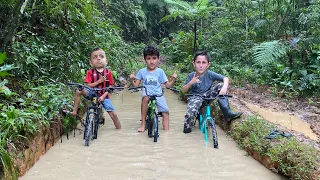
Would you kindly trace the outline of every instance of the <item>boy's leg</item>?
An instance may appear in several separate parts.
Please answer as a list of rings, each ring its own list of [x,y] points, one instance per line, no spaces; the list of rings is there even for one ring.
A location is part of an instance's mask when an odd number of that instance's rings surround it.
[[[217,85],[211,87],[210,90],[208,90],[205,94],[206,97],[216,97],[219,93],[222,87],[223,87],[223,83],[220,83],[216,84]]]
[[[242,114],[242,112],[233,112],[230,107],[229,104],[228,98],[226,97],[219,97],[218,102],[220,110],[221,110],[225,120],[228,122],[241,116]],[[214,97],[218,95],[223,85],[223,83],[219,83],[211,88],[207,93],[206,91],[206,96],[209,97]]]
[[[156,103],[158,111],[162,113],[163,118],[162,119],[163,129],[165,130],[169,130],[169,111],[168,106],[167,104],[164,96],[160,96],[162,97],[157,97],[156,99]]]
[[[72,112],[70,112],[70,115],[75,116],[77,115],[78,108],[80,103],[81,97],[81,95],[87,97],[88,97],[88,93],[86,89],[82,89],[80,92],[77,88],[76,93],[74,99],[74,107]]]
[[[188,100],[187,111],[185,117],[184,124],[184,128],[183,132],[185,133],[189,133],[193,130],[192,129],[193,122],[196,117],[203,102],[203,99],[200,97],[194,96],[196,97],[190,97]]]
[[[105,109],[106,110],[113,121],[116,128],[117,129],[121,129],[121,124],[116,113],[115,112],[114,108],[110,99],[106,98],[103,103],[103,105]]]
[[[138,132],[144,132],[145,130],[145,126],[146,122],[145,124],[148,109],[148,105],[149,97],[145,96],[142,98],[141,105],[141,122],[140,126],[138,130]]]

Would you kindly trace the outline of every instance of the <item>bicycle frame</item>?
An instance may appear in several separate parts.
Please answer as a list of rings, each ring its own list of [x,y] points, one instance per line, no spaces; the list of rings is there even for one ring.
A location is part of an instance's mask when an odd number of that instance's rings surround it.
[[[148,137],[152,137],[154,138],[154,142],[158,142],[157,141],[159,135],[158,130],[158,116],[162,117],[156,113],[156,97],[160,97],[163,96],[164,92],[162,88],[162,93],[158,95],[149,95],[145,86],[141,86],[137,87],[132,87],[127,89],[129,90],[140,91],[137,89],[142,89],[144,88],[146,92],[146,94],[149,98],[148,104],[148,108],[146,120],[146,128],[148,131]],[[165,87],[175,92],[179,92],[178,90],[171,88]]]
[[[213,137],[213,142],[214,148],[218,148],[218,139],[215,124],[215,120],[211,115],[211,110],[209,101],[205,107],[205,112],[202,114],[200,114],[200,129],[203,134],[204,134],[205,140],[207,142],[209,141],[208,128],[207,124],[208,125],[210,126],[212,130],[212,134],[214,138]]]
[[[209,140],[208,132],[208,128],[211,127],[212,131],[213,143],[214,148],[218,148],[218,140],[215,122],[215,120],[211,115],[211,107],[210,105],[211,101],[215,100],[216,98],[224,96],[231,97],[233,96],[229,95],[217,95],[216,97],[210,98],[206,98],[204,95],[200,94],[186,94],[186,96],[197,96],[203,99],[204,100],[203,103],[205,105],[202,105],[199,111],[199,124],[201,133],[205,134],[204,135],[205,141],[208,142]],[[206,110],[202,113],[201,114],[203,106],[205,109]]]

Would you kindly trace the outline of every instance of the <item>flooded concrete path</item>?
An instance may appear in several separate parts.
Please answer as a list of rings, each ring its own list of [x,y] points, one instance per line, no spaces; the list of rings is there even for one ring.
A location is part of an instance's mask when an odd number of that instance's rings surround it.
[[[246,156],[246,152],[238,148],[237,144],[220,129],[218,129],[219,145],[219,149],[214,149],[212,143],[206,144],[202,135],[196,127],[191,134],[183,134],[183,119],[186,108],[186,103],[180,101],[174,93],[166,91],[165,95],[170,111],[170,130],[165,132],[161,128],[158,143],[154,143],[152,139],[147,137],[147,133],[137,133],[140,122],[140,106],[141,98],[140,93],[131,93],[125,91],[119,95],[112,95],[112,100],[122,125],[123,130],[116,130],[109,116],[106,114],[106,124],[99,129],[98,139],[91,141],[89,147],[83,146],[83,134],[77,130],[75,137],[71,136],[68,141],[64,136],[62,144],[60,141],[45,154],[24,176],[19,179],[23,180],[64,179],[70,180],[77,179],[104,180],[111,179],[120,180],[124,179],[131,180],[138,180],[159,179],[163,180],[190,179],[199,179],[232,180],[241,179],[252,180],[256,179],[263,180],[267,180],[284,179],[269,170],[249,156]]]

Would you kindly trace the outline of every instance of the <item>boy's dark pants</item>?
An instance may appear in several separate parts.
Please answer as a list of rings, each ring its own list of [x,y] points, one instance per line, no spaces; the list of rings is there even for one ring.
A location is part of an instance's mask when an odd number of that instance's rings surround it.
[[[184,127],[184,133],[188,133],[191,132],[191,129],[200,109],[203,102],[202,98],[198,96],[192,96],[188,98],[188,100],[187,111],[185,116]],[[237,118],[242,114],[241,112],[235,113],[231,111],[227,97],[223,97],[218,99],[218,102],[220,109],[222,112],[226,121],[230,121],[233,119]],[[222,83],[219,83],[203,94],[206,97],[216,97],[219,93],[223,85]]]

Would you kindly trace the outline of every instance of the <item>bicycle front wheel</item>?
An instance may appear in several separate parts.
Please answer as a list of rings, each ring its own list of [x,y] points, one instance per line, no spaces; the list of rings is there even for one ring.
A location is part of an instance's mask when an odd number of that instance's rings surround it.
[[[213,143],[214,148],[218,148],[218,139],[217,132],[216,128],[215,121],[212,117],[210,120],[211,130],[212,128]]]
[[[90,113],[89,118],[86,125],[85,131],[84,134],[85,132],[85,137],[84,144],[85,146],[89,146],[89,142],[91,139],[92,134],[93,136],[93,131],[94,119],[95,115],[94,114],[91,114]]]
[[[158,130],[158,117],[155,113],[154,115],[153,128],[154,142],[158,142],[157,141],[159,135]]]
[[[150,137],[151,139],[152,135],[153,131],[152,133],[153,127],[152,129],[153,125],[153,121],[152,123],[151,118],[149,114],[146,119],[146,124],[148,132],[148,137]]]
[[[100,120],[101,122],[103,117],[102,110],[102,106],[99,106],[97,113],[95,116],[94,123],[94,134],[93,139],[97,139],[98,132]]]

